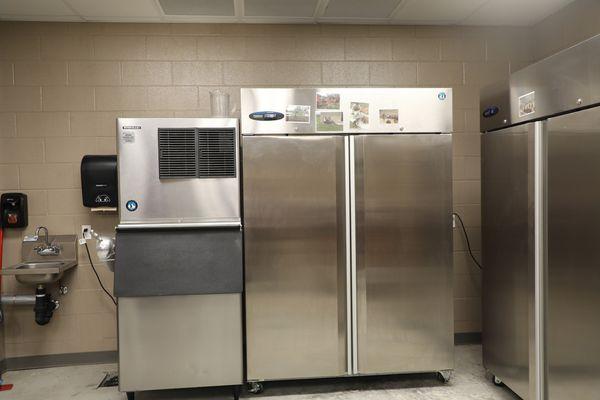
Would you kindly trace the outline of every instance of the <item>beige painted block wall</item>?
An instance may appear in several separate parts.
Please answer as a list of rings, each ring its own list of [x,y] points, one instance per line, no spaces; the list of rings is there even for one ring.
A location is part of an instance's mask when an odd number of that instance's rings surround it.
[[[115,216],[92,215],[81,206],[79,163],[84,154],[115,154],[115,117],[122,116],[209,116],[209,90],[219,87],[229,92],[239,110],[239,87],[264,86],[450,86],[454,88],[454,209],[464,217],[477,257],[480,249],[480,152],[478,106],[480,86],[508,75],[509,71],[529,63],[532,54],[527,44],[527,31],[520,29],[478,29],[474,28],[317,25],[272,25],[14,23],[0,22],[0,191],[22,191],[30,195],[30,228],[6,232],[4,266],[18,262],[21,236],[44,224],[53,233],[78,233],[82,224],[92,224],[97,231],[109,233],[118,221]],[[101,292],[84,255],[80,250],[80,266],[65,279],[71,291],[61,298],[61,307],[48,327],[36,327],[30,309],[8,307],[6,311],[6,356],[11,357],[59,353],[116,350],[115,307]],[[480,332],[480,273],[468,258],[461,232],[455,231],[455,332]],[[3,293],[31,293],[31,289],[17,285],[13,278],[3,279]],[[110,288],[113,276],[99,263],[102,278]]]
[[[576,0],[557,12],[534,26],[532,35],[534,56],[535,60],[541,59],[580,42],[593,36],[600,34],[600,1],[596,0]]]

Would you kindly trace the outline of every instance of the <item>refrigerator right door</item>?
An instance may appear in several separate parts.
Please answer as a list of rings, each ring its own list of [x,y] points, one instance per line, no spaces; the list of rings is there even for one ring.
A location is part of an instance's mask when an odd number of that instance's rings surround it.
[[[358,374],[374,374],[435,371],[453,369],[452,208],[452,136],[448,134],[389,134],[385,135],[360,135],[354,137],[355,180],[356,300]]]
[[[549,119],[547,124],[548,134],[548,302],[547,344],[549,400],[573,399],[582,400],[599,399],[600,393],[600,107]]]

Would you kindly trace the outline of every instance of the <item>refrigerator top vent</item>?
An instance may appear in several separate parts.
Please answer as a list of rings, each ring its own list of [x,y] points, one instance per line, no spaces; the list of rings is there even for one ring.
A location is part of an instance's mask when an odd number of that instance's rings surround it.
[[[208,178],[232,178],[236,176],[235,143],[235,129],[178,128],[158,128],[159,152],[159,179]]]

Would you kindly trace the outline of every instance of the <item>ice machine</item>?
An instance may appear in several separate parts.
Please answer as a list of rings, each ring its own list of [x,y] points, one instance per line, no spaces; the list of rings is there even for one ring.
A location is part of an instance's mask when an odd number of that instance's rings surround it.
[[[117,121],[119,192],[119,223],[116,236],[115,293],[118,298],[119,386],[132,399],[134,391],[207,386],[240,385],[243,381],[242,297],[243,285],[240,198],[239,137],[237,119],[122,118]]]
[[[484,89],[481,95],[482,163],[483,363],[498,384],[503,382],[522,398],[534,400],[598,399],[600,389],[600,321],[597,310],[600,305],[600,208],[600,107],[600,35],[511,74],[509,80]]]
[[[245,249],[247,376],[253,391],[261,391],[261,381],[414,372],[440,372],[446,380],[453,367],[452,222],[452,89],[355,88],[315,88],[279,89],[241,89]]]

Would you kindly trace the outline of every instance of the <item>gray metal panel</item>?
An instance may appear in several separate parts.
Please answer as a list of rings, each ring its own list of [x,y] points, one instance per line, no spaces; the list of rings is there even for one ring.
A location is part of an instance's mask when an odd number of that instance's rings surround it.
[[[487,88],[482,91],[481,102],[481,112],[491,105],[499,106],[504,114],[506,104],[510,102],[510,116],[508,124],[516,124],[548,117],[591,106],[600,103],[600,35],[598,35],[520,70],[510,75],[509,91],[503,90],[497,92],[498,97],[490,96],[494,92],[494,88]],[[520,113],[519,101],[520,97],[533,93],[535,108],[534,112],[528,113]],[[487,119],[481,116],[481,130],[488,130],[498,129],[506,126],[502,118]]]
[[[446,370],[454,368],[452,261],[452,135],[398,135],[363,135],[355,137],[356,177],[356,244],[357,266],[358,360],[358,373],[373,374]]]
[[[510,126],[512,126],[510,104],[510,84],[508,79],[482,88],[480,92],[480,130],[483,132]],[[487,115],[485,112],[496,108],[497,113]]]
[[[218,223],[229,222],[240,222],[239,165],[238,136],[236,133],[236,178],[184,179],[159,179],[158,152],[158,128],[233,128],[238,131],[238,120],[230,118],[119,118],[117,122],[117,137],[119,184],[119,202],[120,224]],[[135,211],[128,211],[126,205],[129,200],[137,201],[138,207]]]
[[[243,134],[333,134],[353,133],[414,132],[452,132],[452,88],[289,88],[265,88],[251,89],[241,88],[241,121]],[[250,113],[262,111],[275,111],[286,115],[286,108],[290,105],[301,105],[310,106],[310,119],[308,123],[298,123],[288,122],[285,118],[274,121],[257,121],[249,118]],[[343,129],[338,132],[318,132],[315,120],[317,112],[343,112]],[[350,110],[352,102],[367,103],[369,123],[360,129],[350,129]],[[317,110],[317,93],[339,94],[339,108]],[[379,110],[398,110],[398,124],[381,122]]]
[[[534,252],[533,207],[534,201],[533,162],[534,152],[533,143],[534,127],[532,123],[482,135],[482,246],[483,282],[482,292],[483,308],[483,358],[484,366],[524,399],[530,398],[530,341],[533,336],[533,278]]]
[[[247,374],[249,380],[267,380],[338,376],[347,374],[346,278],[344,152],[344,138],[340,136],[288,137],[247,137],[243,137],[246,312]]]
[[[120,297],[118,307],[119,385],[120,391],[134,391],[226,385],[237,385],[243,383],[243,354],[241,294],[217,294],[216,295],[172,296],[135,298]]]
[[[163,296],[220,293],[241,293],[243,289],[242,234],[239,228],[220,228],[216,229],[152,230],[118,230],[116,238],[115,283],[115,295],[120,296]]]
[[[5,346],[4,340],[5,336],[4,318],[3,318],[1,319],[0,320],[0,375],[4,373],[6,370]],[[3,308],[0,303],[0,310],[3,314],[4,317],[4,312]],[[2,294],[2,290],[0,286],[0,295]]]
[[[599,249],[600,237],[600,167],[599,163],[600,147],[600,108],[585,111],[550,119],[548,123],[548,247],[549,251],[548,268],[548,337],[549,399],[554,400],[572,399],[583,400],[598,399],[600,391],[600,255]]]

